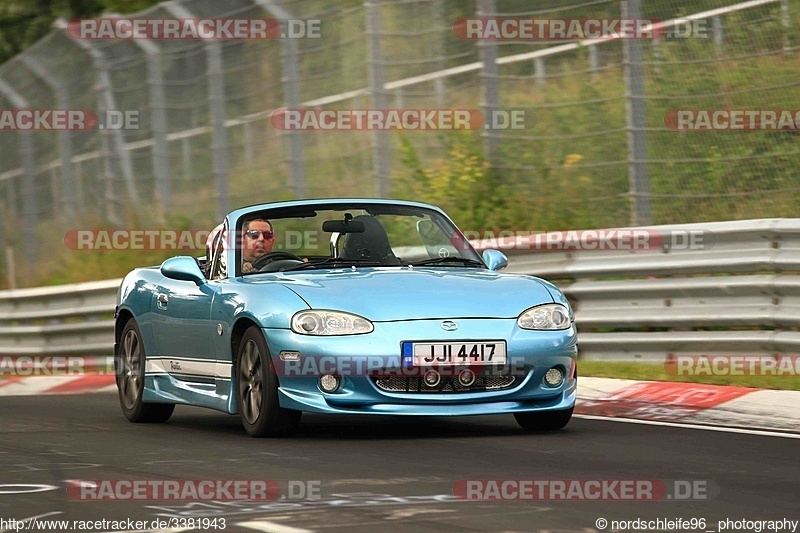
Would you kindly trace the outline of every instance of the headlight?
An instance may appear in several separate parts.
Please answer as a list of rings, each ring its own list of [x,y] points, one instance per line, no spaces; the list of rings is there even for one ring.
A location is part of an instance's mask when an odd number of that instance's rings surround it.
[[[368,320],[362,317],[344,312],[321,310],[300,311],[294,315],[291,322],[291,329],[296,333],[308,335],[346,335],[370,333],[374,330],[373,324]]]
[[[517,323],[520,328],[532,330],[560,330],[569,328],[571,323],[568,310],[565,306],[558,304],[547,304],[528,309],[519,316]]]

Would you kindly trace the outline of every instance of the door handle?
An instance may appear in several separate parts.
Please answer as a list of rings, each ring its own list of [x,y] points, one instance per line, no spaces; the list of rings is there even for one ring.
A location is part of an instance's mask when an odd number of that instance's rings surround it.
[[[159,293],[157,297],[157,306],[161,309],[166,309],[169,299],[167,295],[163,293]]]

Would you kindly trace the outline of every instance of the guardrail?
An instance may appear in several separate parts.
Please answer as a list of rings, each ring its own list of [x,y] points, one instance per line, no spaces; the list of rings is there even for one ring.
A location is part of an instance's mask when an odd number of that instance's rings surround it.
[[[0,355],[50,355],[61,354],[112,355],[114,325],[113,314],[116,301],[116,295],[121,279],[29,289],[0,291]]]
[[[585,243],[566,232],[549,244],[544,239],[530,250],[530,239],[520,238],[476,242],[478,248],[499,247],[510,257],[508,271],[539,276],[555,282],[572,301],[579,329],[579,348],[582,359],[661,362],[671,355],[707,355],[735,353],[753,355],[800,353],[800,219],[765,219],[755,220],[631,228],[647,243],[642,250],[599,250],[604,239]],[[119,279],[46,288],[0,291],[0,355],[41,354],[111,355],[113,343],[113,311]],[[698,238],[695,246],[685,246],[690,235]],[[611,230],[595,230],[607,237]],[[571,249],[549,250],[552,246]]]

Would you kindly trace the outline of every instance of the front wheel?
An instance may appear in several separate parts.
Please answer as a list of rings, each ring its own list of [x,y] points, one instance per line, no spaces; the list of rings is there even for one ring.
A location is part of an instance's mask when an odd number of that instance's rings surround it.
[[[123,412],[127,419],[136,423],[158,423],[168,421],[174,410],[176,404],[143,403],[142,399],[144,387],[145,363],[145,354],[141,334],[135,321],[132,317],[126,324],[122,332],[118,349],[115,359],[115,371],[120,403]]]
[[[514,413],[514,416],[519,425],[526,431],[545,431],[560,430],[568,424],[573,414],[574,407],[565,410],[538,412],[528,412]]]
[[[302,412],[280,407],[278,395],[278,380],[266,343],[260,330],[255,326],[251,326],[244,334],[238,352],[236,374],[237,405],[245,431],[253,437],[284,436],[292,433],[299,423]]]

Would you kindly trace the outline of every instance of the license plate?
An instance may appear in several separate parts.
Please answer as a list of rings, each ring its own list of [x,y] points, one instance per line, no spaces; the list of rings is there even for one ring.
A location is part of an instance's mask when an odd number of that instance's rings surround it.
[[[403,342],[403,358],[405,366],[458,365],[468,365],[472,364],[485,365],[501,365],[506,363],[506,341],[483,341],[481,342]]]

